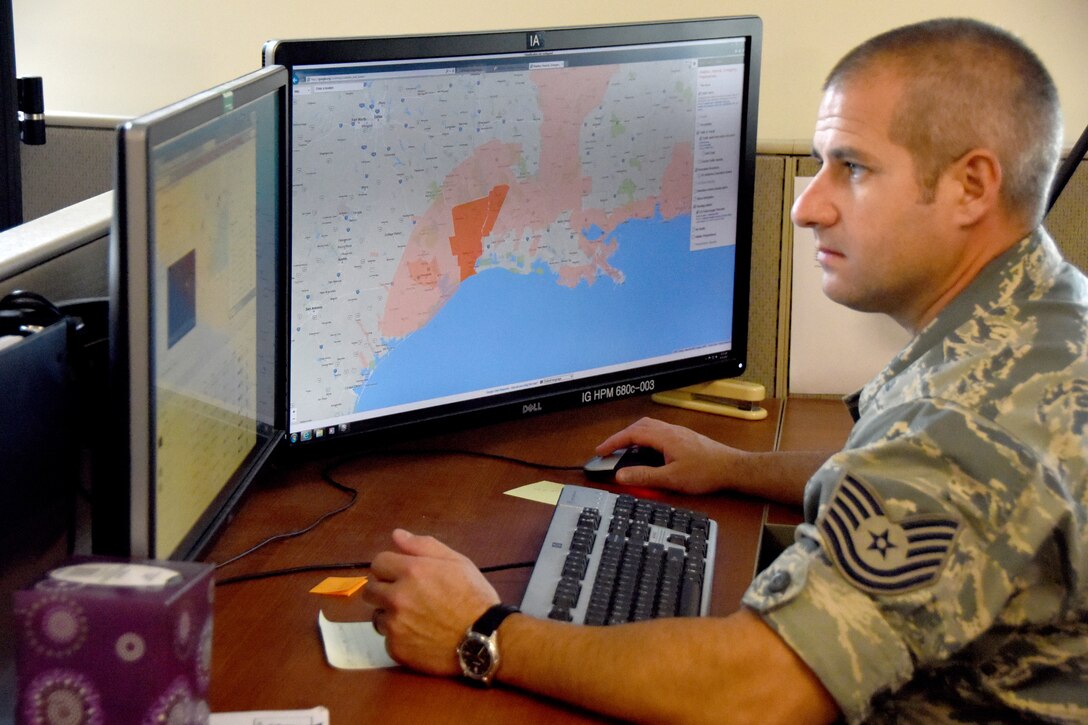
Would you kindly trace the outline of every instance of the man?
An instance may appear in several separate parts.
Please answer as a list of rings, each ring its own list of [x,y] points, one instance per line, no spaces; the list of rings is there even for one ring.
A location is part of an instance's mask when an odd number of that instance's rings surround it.
[[[847,444],[835,455],[743,453],[684,429],[645,419],[601,443],[599,453],[635,443],[661,449],[666,466],[621,470],[619,482],[699,493],[732,489],[805,504],[806,524],[799,526],[796,543],[752,582],[741,610],[729,617],[658,621],[613,627],[580,627],[511,614],[499,626],[501,660],[496,680],[625,719],[785,722],[874,721],[1088,721],[1088,366],[1088,280],[1065,262],[1039,224],[1061,146],[1061,120],[1054,83],[1034,55],[1004,32],[974,21],[926,22],[883,34],[854,50],[831,71],[819,111],[813,147],[822,169],[792,209],[795,222],[814,229],[825,295],[851,308],[887,314],[915,335],[907,346],[852,402],[859,416]],[[467,628],[499,599],[471,562],[435,540],[397,530],[394,551],[376,557],[366,595],[391,655],[404,665],[437,675],[459,674],[456,649]]]

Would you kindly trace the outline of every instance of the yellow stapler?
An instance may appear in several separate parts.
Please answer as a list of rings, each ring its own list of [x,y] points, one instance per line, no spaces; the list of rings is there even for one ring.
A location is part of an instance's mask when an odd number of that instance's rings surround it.
[[[652,400],[658,403],[715,414],[735,417],[747,420],[761,420],[767,416],[767,410],[757,404],[766,397],[764,386],[757,383],[739,380],[723,379],[652,394]]]

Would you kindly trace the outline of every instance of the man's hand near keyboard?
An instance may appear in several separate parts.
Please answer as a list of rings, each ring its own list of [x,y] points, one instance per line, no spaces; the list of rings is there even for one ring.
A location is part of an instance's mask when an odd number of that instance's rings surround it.
[[[752,722],[827,723],[837,716],[835,704],[812,673],[759,617],[745,609],[727,617],[672,618],[608,627],[573,625],[513,613],[499,626],[501,661],[494,680],[628,721],[665,722],[720,722],[726,717]],[[393,549],[376,556],[363,597],[376,610],[375,626],[386,638],[387,651],[401,664],[428,674],[452,676],[461,672],[456,650],[467,628],[499,599],[494,589],[467,559],[433,538],[398,530],[393,532]]]

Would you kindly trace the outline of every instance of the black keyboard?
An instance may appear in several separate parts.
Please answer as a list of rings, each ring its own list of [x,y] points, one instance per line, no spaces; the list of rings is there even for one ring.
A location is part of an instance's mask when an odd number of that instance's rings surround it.
[[[701,513],[642,498],[567,484],[561,493],[520,608],[533,616],[591,625],[607,625],[662,617],[685,616],[704,616],[708,613],[713,565],[716,552],[717,523]]]

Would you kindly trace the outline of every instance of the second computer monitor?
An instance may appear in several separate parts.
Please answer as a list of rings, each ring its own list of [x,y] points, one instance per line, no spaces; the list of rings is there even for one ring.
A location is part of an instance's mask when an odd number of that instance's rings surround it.
[[[745,369],[751,227],[761,26],[755,17],[645,24],[419,37],[276,41],[266,44],[265,62],[286,65],[292,74],[289,323],[289,442],[296,447],[359,433],[370,435],[424,422],[526,414],[652,392],[708,379],[740,375]]]
[[[128,122],[118,129],[114,228],[111,236],[110,309],[110,400],[108,470],[94,486],[93,548],[97,553],[158,558],[191,558],[205,548],[283,434],[277,419],[282,408],[280,355],[284,228],[286,71],[270,66]]]

